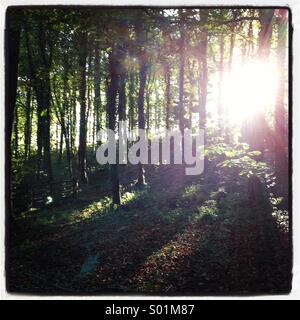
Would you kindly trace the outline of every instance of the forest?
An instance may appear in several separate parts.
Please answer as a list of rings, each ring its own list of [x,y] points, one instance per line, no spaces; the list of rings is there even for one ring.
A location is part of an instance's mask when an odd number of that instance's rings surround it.
[[[289,40],[290,14],[288,8],[222,7],[218,8],[100,7],[29,6],[8,8],[6,14],[5,44],[6,184],[6,274],[8,291],[22,293],[78,294],[117,293],[205,295],[288,293],[291,289],[292,270],[291,159],[291,131],[289,124],[291,118]],[[203,173],[187,176],[185,169],[190,165],[184,160],[178,165],[174,139],[170,141],[170,163],[164,163],[160,156],[156,163],[97,163],[96,151],[106,143],[107,136],[99,133],[108,129],[116,133],[116,144],[120,146],[123,133],[119,126],[124,120],[131,138],[126,149],[139,140],[138,131],[144,130],[150,147],[157,138],[159,142],[167,131],[176,131],[182,134],[188,130],[196,136],[203,130]],[[194,158],[200,159],[195,147],[192,142]],[[187,148],[182,139],[182,148]]]

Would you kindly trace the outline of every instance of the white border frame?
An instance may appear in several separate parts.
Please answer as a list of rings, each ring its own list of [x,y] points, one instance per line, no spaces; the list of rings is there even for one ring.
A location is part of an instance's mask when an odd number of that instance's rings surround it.
[[[300,58],[300,2],[297,0],[262,0],[258,1],[248,0],[233,1],[223,0],[190,0],[186,1],[178,0],[131,0],[127,1],[121,0],[91,0],[85,1],[81,0],[48,0],[44,1],[38,0],[2,0],[0,8],[0,41],[1,45],[0,68],[0,163],[1,174],[0,179],[0,291],[0,300],[49,300],[53,299],[68,300],[122,300],[126,299],[133,300],[166,300],[173,299],[184,300],[188,299],[201,300],[300,300],[300,218],[299,214],[300,208],[300,117],[299,98],[298,91],[300,87]],[[274,295],[239,297],[218,297],[210,296],[200,297],[185,296],[187,297],[145,296],[141,295],[133,296],[120,295],[112,296],[44,296],[16,294],[7,293],[5,286],[5,216],[5,166],[5,102],[4,45],[4,33],[6,8],[12,5],[118,5],[171,6],[173,7],[178,6],[233,6],[237,5],[252,6],[289,6],[292,12],[293,40],[293,64],[292,68],[293,72],[293,95],[292,99],[293,103],[292,109],[293,115],[293,218],[293,244],[294,258],[292,292],[288,295]]]

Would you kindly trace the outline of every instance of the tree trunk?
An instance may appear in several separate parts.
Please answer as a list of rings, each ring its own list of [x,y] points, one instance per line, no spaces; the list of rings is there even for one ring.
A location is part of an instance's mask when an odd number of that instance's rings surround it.
[[[280,9],[278,17],[278,33],[277,56],[277,62],[279,74],[279,78],[277,92],[275,108],[275,139],[274,143],[275,151],[275,169],[277,180],[276,188],[279,196],[283,196],[285,205],[289,204],[288,203],[288,131],[286,126],[287,118],[285,108],[285,83],[286,75],[285,66],[287,34],[288,12],[286,9]]]
[[[94,111],[95,116],[95,120],[96,136],[100,129],[101,105],[101,92],[100,88],[101,80],[100,59],[100,52],[99,41],[96,41],[95,50],[95,58],[94,65],[95,63],[94,70],[94,107],[95,113]],[[99,144],[99,141],[96,143]]]
[[[112,50],[109,56],[109,67],[110,81],[108,85],[107,114],[108,112],[108,127],[115,132],[116,130],[116,100],[118,85],[118,72],[117,68],[118,61],[116,58],[115,48],[113,44]],[[112,193],[113,203],[119,205],[120,203],[120,192],[119,181],[118,164],[110,164],[110,168],[112,184]]]
[[[220,54],[219,73],[219,88],[218,107],[218,118],[220,132],[222,133],[225,131],[223,131],[225,127],[224,120],[223,98],[223,90],[222,85],[223,87],[224,69],[224,36],[223,33],[220,37]]]
[[[30,141],[31,121],[31,87],[30,82],[27,87],[26,96],[26,103],[25,118],[25,122],[24,139],[25,159],[28,160],[29,156],[30,145]]]
[[[259,18],[261,27],[260,28],[259,35],[259,39],[258,56],[261,60],[268,59],[270,52],[272,33],[272,29],[273,27],[272,22],[274,14],[274,9],[261,9],[263,10],[259,10]]]
[[[132,70],[129,75],[129,127],[131,131],[132,132],[135,126],[134,113],[134,109],[135,105],[134,100],[134,81],[135,83],[134,74]]]
[[[233,22],[230,27],[230,42],[229,57],[228,66],[228,70],[230,73],[232,66],[233,54],[235,43],[235,35],[236,37],[235,30],[235,22]],[[232,18],[234,21],[237,17],[237,11],[236,9],[232,9]],[[252,21],[249,22],[252,23]]]
[[[170,64],[166,61],[164,65],[165,84],[166,96],[165,94],[166,104],[166,129],[169,130],[170,128],[170,117],[171,99],[171,92],[170,79],[171,77]]]
[[[208,15],[206,10],[200,10],[200,14],[202,22],[202,31],[200,36],[199,47],[199,57],[200,77],[200,81],[199,114],[199,123],[200,129],[204,130],[204,149],[206,146],[207,141],[206,128],[206,109],[207,95],[208,75],[207,56],[208,36],[207,31],[205,26],[207,19]],[[208,162],[207,157],[205,157],[204,162],[204,171],[207,166]]]
[[[139,73],[139,81],[138,104],[138,125],[139,129],[145,129],[144,108],[144,100],[146,82],[147,74],[147,54],[145,50],[146,37],[146,33],[143,28],[142,21],[139,19],[135,26],[136,30],[136,40],[138,48]],[[139,162],[138,167],[138,178],[137,185],[142,187],[145,183],[144,171],[143,164]]]
[[[51,125],[50,104],[51,96],[50,91],[50,78],[47,77],[44,96],[44,110],[46,111],[45,122],[45,127],[43,143],[44,145],[44,164],[47,171],[49,181],[53,180],[52,166],[51,155],[51,151],[50,138],[51,140],[50,131]],[[49,77],[49,72],[48,75]]]
[[[37,46],[39,51],[37,56],[33,56],[29,40],[27,28],[25,26],[25,37],[27,49],[29,69],[30,76],[35,92],[37,104],[37,116],[38,120],[37,129],[38,165],[38,171],[40,171],[42,156],[43,154],[43,162],[45,171],[47,172],[48,180],[52,182],[53,178],[51,156],[50,136],[51,120],[50,110],[51,100],[50,72],[52,52],[52,48],[48,43],[45,33],[45,29],[42,18],[41,18],[37,32],[38,41]]]
[[[64,136],[62,127],[61,126],[60,137],[59,148],[58,159],[61,163],[62,160],[63,148],[63,140]]]
[[[180,33],[179,58],[179,109],[179,128],[181,132],[182,136],[183,135],[185,126],[184,109],[184,85],[185,65],[185,34],[183,29],[181,27]]]
[[[208,71],[207,64],[207,31],[203,29],[201,36],[201,38],[199,44],[199,54],[200,76],[200,98],[199,115],[199,119],[200,129],[205,129],[206,121],[206,112],[207,90],[207,82],[208,80],[207,75]],[[207,18],[207,13],[203,10],[201,16],[204,24]]]
[[[69,100],[67,95],[68,89],[68,80],[69,66],[68,62],[67,57],[65,57],[64,61],[64,65],[63,86],[63,109],[61,113],[62,127],[61,129],[65,139],[65,143],[67,156],[68,169],[70,178],[72,175],[71,156],[70,143],[70,139],[68,127],[69,125],[67,118],[65,115],[69,113]]]
[[[263,159],[267,136],[269,133],[268,127],[263,110],[259,110],[259,112],[251,119],[250,124],[249,140],[250,150],[257,150],[261,152],[260,156],[256,156],[256,161],[262,161]],[[259,11],[260,25],[258,55],[259,60],[263,62],[267,61],[269,57],[271,43],[272,31],[272,21],[274,13],[274,9],[263,9]],[[259,205],[260,204],[258,200],[262,196],[261,194],[262,184],[259,179],[255,175],[249,179],[248,191],[249,193],[249,201],[255,205]]]
[[[119,115],[119,121],[125,121],[126,117],[126,93],[125,89],[126,83],[126,73],[124,69],[124,67],[122,64],[121,68],[119,86],[119,103],[118,107]]]
[[[78,36],[79,50],[79,58],[80,80],[79,94],[80,106],[80,117],[79,140],[78,158],[79,170],[79,179],[80,183],[84,185],[87,184],[86,161],[87,125],[87,121],[86,98],[86,70],[87,48],[87,32],[79,32]]]
[[[13,127],[14,131],[14,154],[16,158],[18,155],[18,147],[19,149],[18,142],[19,139],[18,134],[18,124],[19,120],[18,109],[18,104],[16,104],[15,108],[14,123]]]
[[[125,19],[121,19],[119,25],[119,33],[122,40],[118,46],[118,51],[117,56],[119,63],[118,63],[119,85],[118,89],[119,93],[119,100],[118,109],[119,121],[125,121],[126,119],[126,85],[127,73],[126,66],[124,62],[126,61],[128,41],[128,23]]]
[[[6,211],[8,214],[8,221],[12,222],[13,218],[12,213],[11,182],[11,175],[12,169],[11,164],[12,148],[11,144],[14,113],[16,102],[18,75],[19,50],[20,32],[20,27],[19,22],[16,22],[13,18],[15,14],[13,7],[7,9],[6,21],[7,21],[5,32],[5,46],[6,50],[5,59],[5,82],[7,86],[7,90],[5,94],[5,113],[7,118],[5,134],[5,148],[6,154],[5,169],[6,177],[5,181],[6,189],[6,195],[5,199]],[[6,234],[6,241],[8,240],[12,230],[11,231],[12,224],[9,222]]]

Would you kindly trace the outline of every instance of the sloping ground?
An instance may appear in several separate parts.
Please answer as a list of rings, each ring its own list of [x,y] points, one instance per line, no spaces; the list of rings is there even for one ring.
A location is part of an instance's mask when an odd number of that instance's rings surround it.
[[[150,169],[147,177],[149,182],[145,189],[139,190],[130,184],[126,185],[122,207],[112,209],[109,197],[100,199],[96,189],[87,193],[74,203],[70,202],[58,208],[54,208],[35,213],[30,219],[19,222],[18,229],[19,235],[9,250],[8,287],[10,291],[19,292],[52,293],[113,293],[117,292],[171,294],[254,294],[288,292],[290,288],[290,261],[288,237],[278,226],[268,207],[251,207],[243,204],[242,195],[238,193],[226,194],[219,200],[216,196],[219,186],[215,183],[204,183],[203,179],[183,177],[177,168],[169,167]]]

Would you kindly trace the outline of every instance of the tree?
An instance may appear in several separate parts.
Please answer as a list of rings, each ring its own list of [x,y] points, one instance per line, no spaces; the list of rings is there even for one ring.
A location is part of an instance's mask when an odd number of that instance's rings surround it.
[[[87,31],[78,31],[77,39],[79,46],[78,51],[79,49],[79,58],[78,62],[79,66],[79,76],[80,80],[79,89],[80,111],[80,116],[79,139],[78,160],[79,168],[79,175],[80,181],[83,185],[87,183],[86,163],[87,125],[87,121],[86,98],[86,71],[87,49]]]
[[[116,49],[115,44],[112,45],[111,51],[109,55],[109,69],[110,81],[108,87],[108,102],[107,106],[108,118],[108,123],[109,129],[115,132],[116,128],[116,101],[118,86],[118,58],[116,54]],[[120,192],[119,181],[118,164],[110,164],[110,168],[112,185],[112,193],[113,203],[119,205],[120,203]]]
[[[200,83],[199,112],[199,123],[200,129],[206,129],[206,107],[207,95],[208,75],[207,56],[208,38],[208,34],[206,28],[206,24],[208,17],[208,11],[204,9],[200,11],[201,31],[199,42],[199,59],[200,79]],[[204,146],[207,142],[206,134],[205,130],[204,137]],[[205,161],[205,168],[207,165],[207,158]]]
[[[288,149],[287,118],[285,108],[285,87],[286,71],[285,67],[286,49],[287,34],[288,12],[286,9],[279,9],[277,19],[277,32],[278,36],[277,45],[277,61],[279,76],[275,108],[275,125],[274,142],[275,164],[275,168],[277,180],[277,192],[287,200],[288,198],[288,155],[287,151]],[[287,206],[287,201],[284,202]]]
[[[5,136],[6,142],[5,146],[6,154],[6,164],[5,169],[7,177],[6,182],[6,191],[7,189],[6,204],[7,212],[9,213],[8,217],[9,221],[12,221],[12,214],[10,214],[12,207],[12,176],[11,174],[12,170],[11,159],[12,161],[11,143],[14,113],[16,103],[18,68],[20,41],[20,13],[13,8],[9,8],[7,11],[6,18],[7,23],[5,31],[5,44],[7,51],[5,57],[5,80],[7,88],[5,96],[5,109],[7,117],[7,128],[5,131]],[[13,19],[14,15],[16,15],[18,19]]]
[[[94,108],[95,112],[94,116],[95,120],[95,125],[96,133],[98,133],[100,129],[101,107],[102,102],[101,97],[101,74],[100,57],[101,53],[100,48],[100,43],[101,31],[99,23],[98,22],[96,29],[95,51],[94,56],[95,54],[94,63]]]
[[[287,175],[287,117],[285,83],[286,79],[284,46],[286,41],[284,20],[277,9],[226,9],[210,8],[194,9],[182,8],[165,10],[161,8],[131,9],[102,8],[98,9],[26,9],[22,15],[22,28],[14,21],[9,28],[14,46],[19,41],[20,53],[18,58],[10,43],[12,73],[15,84],[10,87],[10,107],[14,114],[9,120],[8,130],[10,135],[13,161],[27,165],[41,184],[43,179],[53,180],[65,176],[72,178],[76,172],[81,184],[86,185],[88,176],[92,185],[97,171],[101,171],[95,160],[96,134],[100,128],[109,127],[121,138],[123,133],[117,131],[117,120],[128,120],[130,129],[147,129],[148,138],[159,133],[161,129],[173,130],[179,128],[182,134],[186,128],[194,130],[199,128],[205,130],[205,144],[208,150],[221,141],[233,147],[242,127],[229,120],[225,109],[224,98],[227,94],[222,88],[226,74],[240,63],[246,65],[251,61],[267,61],[269,56],[274,56],[275,50],[269,44],[277,45],[278,68],[282,76],[278,86],[275,112],[269,111],[266,117],[264,108],[249,119],[243,141],[249,143],[251,151],[259,150],[261,154],[253,153],[255,160],[267,163],[277,171],[278,181]],[[114,203],[120,203],[119,170],[127,170],[118,164],[110,166]],[[140,163],[137,169],[137,186],[145,185],[144,166]],[[275,166],[263,153],[274,149]],[[205,158],[205,166],[213,170],[216,163]],[[52,172],[52,160],[61,172]],[[23,181],[26,174],[24,170],[16,180]],[[16,72],[16,60],[20,69]],[[217,129],[217,122],[223,131]]]
[[[137,51],[139,66],[139,80],[138,105],[138,128],[144,130],[145,128],[144,105],[145,97],[144,99],[145,94],[145,90],[147,75],[147,70],[148,66],[147,61],[147,53],[145,48],[146,40],[147,40],[146,36],[146,32],[141,19],[137,18],[135,22],[136,41],[137,47]],[[145,184],[144,169],[142,163],[138,163],[138,178],[137,185],[141,187]]]
[[[263,161],[264,153],[266,145],[266,139],[268,139],[269,133],[269,128],[265,118],[264,110],[260,110],[251,120],[248,126],[248,135],[249,143],[251,150],[257,150],[261,153],[254,158],[258,161]],[[269,58],[270,51],[272,32],[272,21],[274,13],[274,9],[267,9],[265,10],[259,11],[259,15],[260,25],[258,55],[258,59],[262,61]],[[265,201],[263,194],[263,189],[262,182],[254,175],[250,177],[248,186],[249,198],[250,202],[258,205]]]
[[[185,64],[185,50],[186,44],[185,33],[184,18],[185,20],[183,9],[180,9],[180,28],[179,49],[179,103],[178,108],[179,112],[179,128],[181,132],[182,136],[183,135],[185,126],[185,120],[184,116],[185,112],[184,103],[184,96]]]
[[[51,96],[50,75],[53,53],[53,41],[52,37],[53,31],[51,25],[51,19],[49,15],[41,12],[36,13],[36,19],[33,14],[33,23],[31,26],[25,25],[25,37],[26,41],[31,81],[34,88],[37,102],[38,130],[37,138],[38,152],[38,172],[40,169],[40,162],[43,156],[44,167],[47,173],[49,181],[53,180],[53,174],[52,170],[50,134],[51,120]],[[30,42],[29,29],[34,37],[32,37],[32,42]]]

